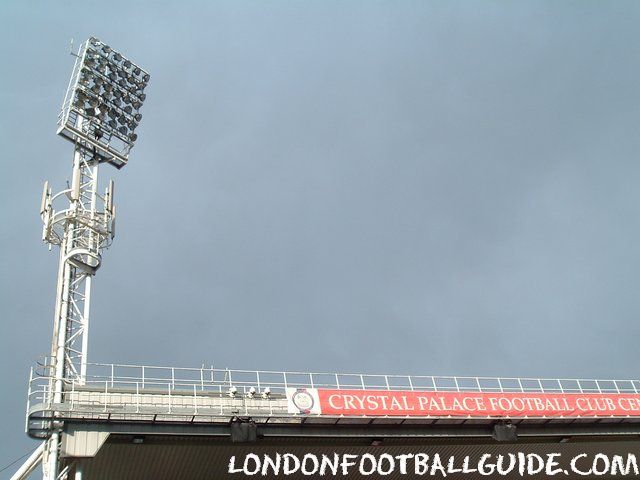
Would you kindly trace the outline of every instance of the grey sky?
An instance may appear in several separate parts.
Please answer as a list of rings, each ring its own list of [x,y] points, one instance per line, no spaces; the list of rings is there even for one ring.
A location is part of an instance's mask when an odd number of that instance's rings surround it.
[[[119,172],[104,166],[101,176],[115,178],[119,233],[94,283],[90,349],[91,361],[197,366],[203,363],[229,368],[568,377],[637,377],[640,300],[637,289],[640,272],[639,113],[640,5],[636,2],[326,2],[82,2],[4,1],[0,6],[0,120],[2,228],[1,281],[3,410],[7,416],[0,446],[0,468],[35,445],[22,432],[28,368],[47,351],[51,335],[57,255],[40,244],[39,200],[43,179],[60,189],[70,173],[72,146],[55,135],[55,121],[72,66],[67,42],[96,35],[148,69],[152,75],[139,140],[128,166]]]

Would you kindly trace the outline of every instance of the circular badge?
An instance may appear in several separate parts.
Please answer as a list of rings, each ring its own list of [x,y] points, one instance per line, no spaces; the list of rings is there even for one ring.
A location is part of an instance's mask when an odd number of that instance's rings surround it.
[[[299,409],[301,413],[309,413],[314,405],[314,399],[312,395],[305,389],[297,389],[295,393],[293,394],[292,399],[293,404]]]

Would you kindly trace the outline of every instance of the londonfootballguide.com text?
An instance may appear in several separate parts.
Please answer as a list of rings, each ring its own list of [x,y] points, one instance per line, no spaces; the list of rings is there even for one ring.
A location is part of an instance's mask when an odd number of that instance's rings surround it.
[[[405,475],[436,476],[446,477],[450,475],[469,474],[512,476],[516,475],[522,477],[539,474],[543,474],[548,476],[574,474],[582,476],[594,475],[639,476],[639,472],[636,456],[630,453],[623,455],[609,455],[601,454],[589,455],[585,453],[563,459],[560,453],[539,454],[518,452],[502,455],[484,454],[477,457],[466,456],[462,457],[433,455],[422,453],[412,453],[396,455],[386,454],[345,454],[317,455],[309,453],[301,456],[290,453],[263,454],[262,456],[250,453],[242,457],[231,456],[228,466],[228,473],[252,476],[303,474],[309,476],[347,476],[351,474],[370,475],[389,475],[396,472]]]

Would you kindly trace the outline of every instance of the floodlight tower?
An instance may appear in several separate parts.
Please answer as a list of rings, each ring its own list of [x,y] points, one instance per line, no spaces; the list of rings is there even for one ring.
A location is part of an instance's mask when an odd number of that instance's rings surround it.
[[[98,184],[99,164],[108,163],[120,169],[127,163],[130,151],[137,139],[136,129],[141,119],[140,109],[146,97],[144,90],[149,80],[149,74],[103,42],[91,37],[80,46],[59,117],[57,133],[74,144],[73,169],[69,187],[53,196],[47,181],[44,187],[40,212],[43,222],[43,240],[50,245],[59,245],[60,251],[51,355],[54,374],[50,387],[55,405],[62,402],[67,379],[82,383],[86,375],[89,316],[92,279],[101,264],[103,250],[111,244],[115,233],[116,210],[113,202],[114,184],[111,180],[102,194]],[[56,425],[55,413],[51,437],[45,443],[42,461],[45,480],[56,480],[59,476],[59,447],[62,425]]]

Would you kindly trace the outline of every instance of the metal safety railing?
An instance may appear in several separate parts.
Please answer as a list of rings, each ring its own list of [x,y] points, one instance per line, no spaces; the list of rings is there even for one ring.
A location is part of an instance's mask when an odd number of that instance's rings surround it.
[[[286,388],[317,388],[322,389],[445,392],[530,393],[617,393],[636,394],[640,392],[640,380],[570,379],[394,375],[297,372],[219,369],[212,366],[192,368],[94,363],[88,365],[85,378],[72,378],[65,381],[64,406],[53,405],[52,384],[53,370],[45,363],[32,371],[29,383],[27,414],[27,430],[35,430],[45,416],[37,416],[37,412],[65,411],[71,414],[97,414],[115,412],[123,414],[199,415],[220,416],[245,415],[287,416]]]
[[[253,387],[259,391],[269,387],[271,393],[284,394],[286,388],[308,388],[403,391],[480,392],[595,393],[640,393],[640,380],[568,379],[502,377],[479,377],[395,375],[339,373],[318,373],[287,371],[236,370],[207,367],[194,368],[93,363],[88,365],[86,378],[68,379],[69,386],[83,388],[96,387],[108,390],[137,388],[143,390],[155,389],[176,391],[183,390],[191,391],[195,388],[202,391],[225,393],[234,386],[239,392],[246,393]],[[29,384],[40,383],[51,378],[53,371],[44,364],[34,370]]]

